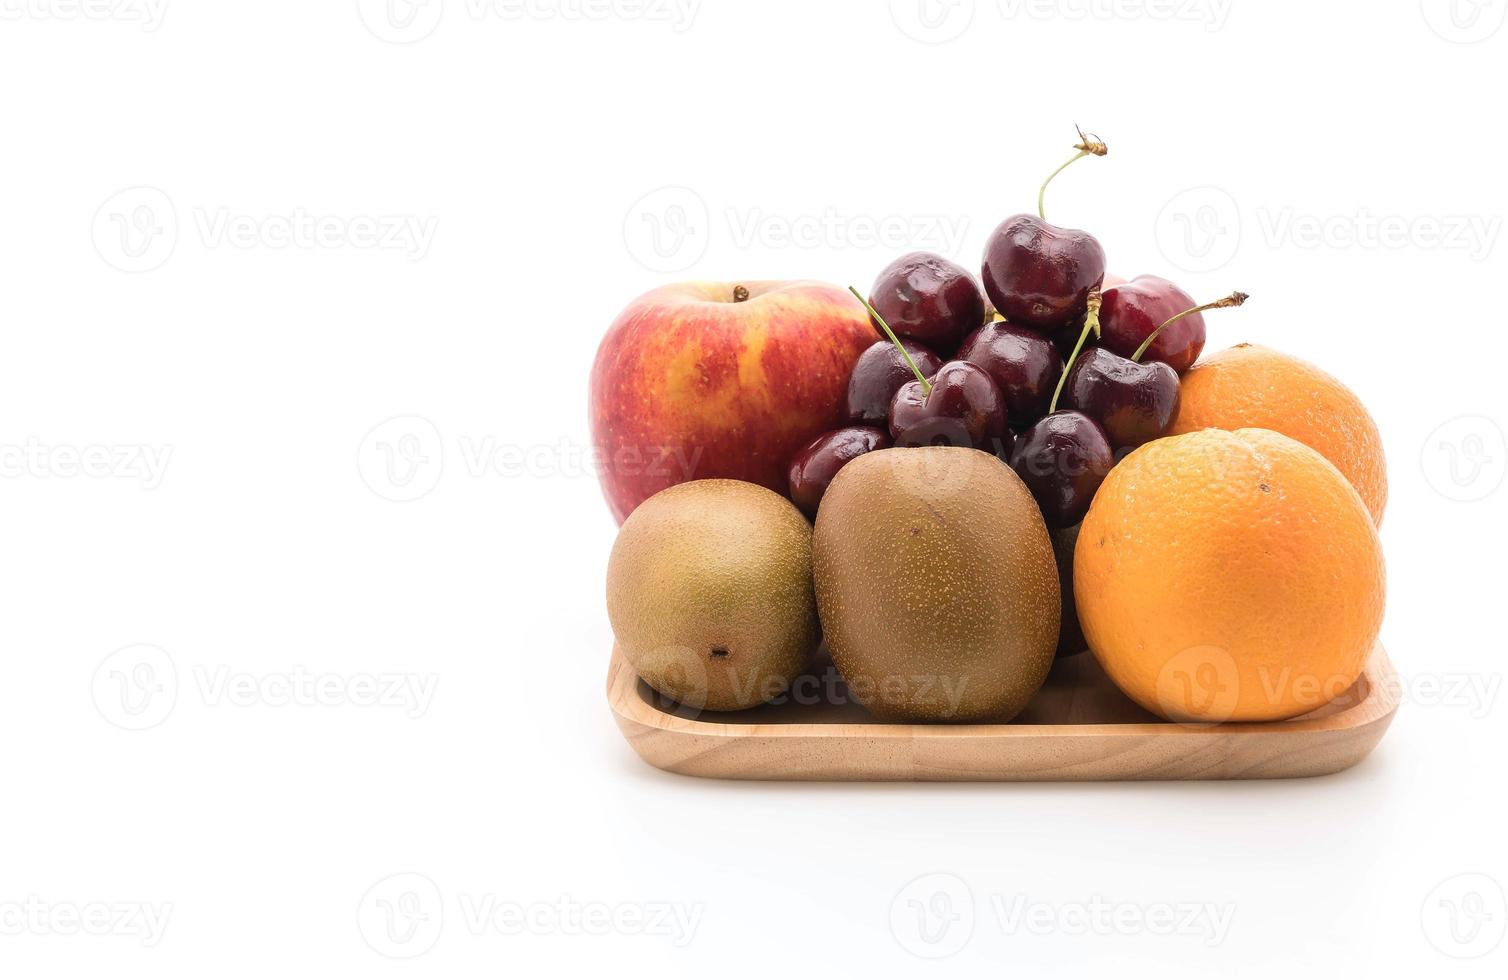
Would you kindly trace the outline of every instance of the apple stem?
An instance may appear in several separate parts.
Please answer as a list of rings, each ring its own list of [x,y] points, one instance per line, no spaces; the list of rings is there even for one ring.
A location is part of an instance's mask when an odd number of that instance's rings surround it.
[[[748,288],[741,284],[737,284],[733,290],[733,301],[737,303],[746,301],[750,295]]]
[[[864,306],[870,315],[881,328],[887,337],[894,345],[921,385],[924,396],[931,396],[932,386],[922,373],[897,336],[883,318],[854,287],[850,285],[849,290]]]
[[[1102,300],[1099,288],[1095,288],[1088,296],[1084,326],[1064,366],[1049,406],[1049,414],[1055,411],[1067,377],[1088,336],[1092,332],[1099,333],[1099,312]]]
[[[1061,165],[1048,176],[1039,189],[1037,203],[1039,218],[1045,221],[1044,200],[1045,191],[1048,185],[1059,173],[1078,160],[1090,155],[1099,156],[1104,156],[1109,152],[1106,144],[1098,139],[1088,137],[1076,126],[1081,141],[1074,146],[1080,152]]]
[[[1188,309],[1178,313],[1167,319],[1148,335],[1131,356],[1130,361],[1139,362],[1142,357],[1163,329],[1181,318],[1208,310],[1239,307],[1249,298],[1248,294],[1237,291],[1218,300]]]

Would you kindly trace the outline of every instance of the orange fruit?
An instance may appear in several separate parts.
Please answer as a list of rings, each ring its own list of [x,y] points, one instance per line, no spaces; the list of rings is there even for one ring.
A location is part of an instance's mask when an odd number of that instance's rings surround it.
[[[1074,557],[1074,587],[1078,614],[1091,651],[1121,690],[1147,710],[1176,721],[1210,722],[1275,720],[1305,713],[1343,694],[1355,682],[1376,642],[1384,608],[1384,568],[1379,536],[1361,497],[1337,469],[1314,450],[1279,433],[1261,429],[1207,430],[1148,442],[1112,469],[1097,493],[1081,527]]]
[[[1199,361],[1181,377],[1179,410],[1169,434],[1193,432],[1210,427],[1231,430],[1247,427],[1270,429],[1309,445],[1334,464],[1358,491],[1377,525],[1381,522],[1387,498],[1387,478],[1381,438],[1376,425],[1360,400],[1334,377],[1305,361],[1259,345],[1241,344]]]

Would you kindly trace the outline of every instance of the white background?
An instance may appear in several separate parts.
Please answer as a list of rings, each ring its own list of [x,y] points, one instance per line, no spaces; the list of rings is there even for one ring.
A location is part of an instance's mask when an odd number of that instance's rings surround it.
[[[1504,242],[1505,0],[1215,4],[883,2],[501,3],[370,3],[0,0],[0,338],[0,592],[5,628],[0,714],[7,791],[0,813],[0,971],[7,976],[692,976],[1004,974],[1030,976],[1388,975],[1502,976],[1505,946],[1502,641]],[[1049,191],[1048,218],[1096,232],[1116,273],[1163,272],[1203,300],[1245,289],[1247,308],[1208,316],[1212,349],[1255,340],[1320,363],[1355,388],[1377,417],[1390,459],[1388,646],[1406,680],[1405,703],[1380,749],[1352,772],[1313,781],[1181,785],[765,785],[694,781],[646,768],[614,729],[602,692],[610,641],[601,583],[614,532],[586,450],[586,373],[600,334],[620,307],[648,287],[685,278],[817,278],[863,286],[900,251],[930,247],[973,266],[994,223],[1032,205],[1038,181],[1069,154],[1075,121],[1109,141],[1110,157],[1076,164]],[[1075,910],[1098,901],[1130,923],[1170,906],[1229,910],[1223,933],[1079,923]],[[616,913],[617,928],[585,930],[561,903]],[[1020,903],[1045,907],[1046,930],[1000,916]],[[929,944],[917,932],[913,898],[940,912]],[[666,909],[697,920],[687,932],[644,926]],[[528,912],[524,929],[476,918],[490,908]]]

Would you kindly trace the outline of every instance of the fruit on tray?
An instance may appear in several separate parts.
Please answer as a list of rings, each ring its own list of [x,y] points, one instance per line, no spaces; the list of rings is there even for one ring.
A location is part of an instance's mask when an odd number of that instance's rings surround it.
[[[846,392],[844,416],[847,421],[854,424],[888,426],[889,410],[897,391],[915,377],[909,359],[924,376],[930,377],[942,366],[942,360],[934,352],[918,343],[902,338],[898,346],[889,340],[878,341],[863,351],[853,367]]]
[[[899,337],[912,339],[945,356],[951,355],[965,335],[984,323],[985,300],[974,277],[962,267],[940,256],[924,252],[914,252],[898,258],[881,272],[869,294],[869,303]]]
[[[1338,468],[1355,487],[1377,524],[1382,520],[1388,496],[1387,477],[1381,436],[1372,418],[1357,396],[1331,375],[1304,360],[1258,345],[1241,344],[1206,358],[1182,377],[1180,410],[1170,433],[1179,434],[1210,427],[1225,429],[1256,427],[1283,433],[1315,449]]]
[[[1075,557],[1074,582],[1078,613],[1091,650],[1120,689],[1146,709],[1171,720],[1206,723],[1278,720],[1305,713],[1343,694],[1355,682],[1375,644],[1383,615],[1384,567],[1378,534],[1362,499],[1335,467],[1316,451],[1284,435],[1264,429],[1206,430],[1154,441],[1129,455],[1109,474],[1081,526]]]
[[[1007,418],[1014,429],[1024,429],[1046,414],[1052,394],[1063,369],[1062,356],[1052,341],[1036,331],[998,320],[982,327],[966,337],[958,351],[958,358],[972,363],[983,369],[995,380],[1005,398]]]
[[[614,516],[621,522],[641,502],[667,486],[707,477],[737,478],[785,493],[791,456],[814,437],[841,424],[850,372],[861,353],[874,342],[874,331],[862,305],[840,288],[817,282],[748,282],[736,283],[698,282],[661,287],[636,299],[619,315],[600,344],[591,375],[589,416],[603,490]]]
[[[888,431],[874,426],[850,426],[822,434],[814,439],[792,459],[789,476],[789,497],[810,520],[815,518],[822,497],[842,466],[866,452],[891,447]]]
[[[641,677],[658,693],[693,709],[730,710],[752,707],[781,694],[804,668],[821,639],[812,581],[811,527],[791,503],[774,492],[747,482],[717,479],[683,483],[656,494],[638,507],[623,525],[610,555],[607,580],[608,613],[619,648]]]
[[[939,255],[913,251],[886,265],[867,294],[814,282],[689,283],[648,292],[621,313],[600,347],[591,378],[591,422],[605,494],[622,527],[609,572],[609,608],[620,647],[644,679],[665,696],[715,711],[749,707],[778,695],[804,667],[822,635],[854,698],[882,719],[909,721],[1009,720],[1034,695],[1053,659],[1089,650],[1130,698],[1167,718],[1196,723],[1290,718],[1329,701],[1354,683],[1375,643],[1384,598],[1377,529],[1388,497],[1381,439],[1371,418],[1352,392],[1314,365],[1247,343],[1205,358],[1205,312],[1242,305],[1244,292],[1199,305],[1177,284],[1152,274],[1125,280],[1105,273],[1105,252],[1093,235],[1045,221],[1045,188],[1069,163],[1107,153],[1104,143],[1081,133],[1075,156],[1042,182],[1035,213],[1006,218],[987,239],[979,278]]]
[[[1104,143],[1081,136],[1078,154],[1049,175],[1038,194],[1038,215],[1020,214],[1007,218],[995,229],[986,245],[981,277],[986,293],[994,308],[1008,321],[1047,334],[1084,316],[1091,291],[1100,289],[1105,273],[1105,254],[1098,240],[1087,232],[1055,226],[1046,222],[1042,196],[1051,180],[1070,164],[1089,155],[1102,156],[1107,152]]]
[[[1073,592],[1073,567],[1075,548],[1081,524],[1065,528],[1051,529],[1049,533],[1052,544],[1059,578],[1061,601],[1061,614],[1056,656],[1060,658],[1084,652],[1087,648],[1087,642],[1078,619]]]
[[[1021,710],[1045,679],[1056,649],[1060,608],[1058,578],[1046,527],[1025,486],[999,458],[970,449],[951,447],[895,448],[868,453],[845,465],[831,485],[818,514],[813,541],[813,565],[819,610],[830,652],[853,697],[882,719],[905,721],[1007,720]]]

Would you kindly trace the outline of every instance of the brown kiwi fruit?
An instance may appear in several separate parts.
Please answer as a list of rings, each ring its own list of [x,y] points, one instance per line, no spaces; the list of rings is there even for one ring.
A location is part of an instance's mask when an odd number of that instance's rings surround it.
[[[992,455],[955,446],[874,450],[844,465],[818,508],[813,545],[814,575],[819,612],[830,651],[854,698],[882,719],[905,721],[1005,721],[1017,714],[1041,686],[1053,661],[1061,613],[1059,580],[1047,528],[1032,495],[1011,468]]]
[[[610,557],[607,578],[608,612],[619,648],[643,680],[659,693],[689,707],[722,711],[751,707],[780,695],[804,668],[821,640],[812,583],[811,526],[792,503],[769,489],[741,481],[716,479],[685,482],[657,493],[637,507],[621,527]]]

